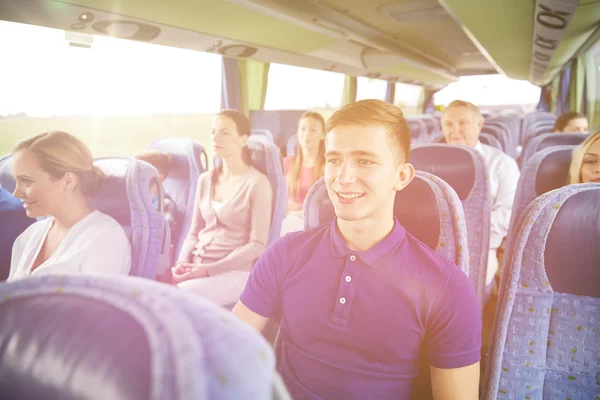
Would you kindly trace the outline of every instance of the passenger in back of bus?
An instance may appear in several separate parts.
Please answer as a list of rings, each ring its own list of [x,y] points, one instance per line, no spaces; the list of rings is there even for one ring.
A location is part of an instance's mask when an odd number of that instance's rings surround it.
[[[288,215],[282,223],[282,234],[303,229],[303,209],[304,201],[308,192],[314,183],[323,176],[325,161],[325,150],[324,146],[325,132],[325,119],[317,112],[306,112],[300,117],[297,134],[298,138],[298,148],[295,155],[284,158],[284,165],[288,189]]]
[[[35,221],[27,216],[22,202],[13,196],[7,191],[0,187],[0,280],[3,281],[7,279],[9,274],[11,261],[11,255],[13,244],[17,237],[30,225]]]
[[[246,283],[255,262],[262,253],[267,242],[270,229],[273,197],[271,186],[267,177],[250,164],[250,154],[246,145],[250,134],[250,122],[246,116],[234,110],[223,110],[214,118],[210,141],[215,157],[220,157],[222,164],[217,168],[203,173],[199,179],[196,194],[192,222],[186,239],[182,248],[176,265],[172,270],[173,282],[181,288],[208,299],[219,305],[228,305],[236,302]]]
[[[587,137],[585,141],[580,144],[573,152],[569,175],[569,184],[588,183],[600,183],[600,130],[594,134]]]
[[[410,132],[401,109],[379,100],[364,100],[343,106],[327,122],[325,182],[336,216],[333,222],[305,231],[291,233],[275,241],[259,259],[233,313],[260,332],[271,318],[281,317],[277,366],[294,400],[349,399],[395,400],[425,397],[431,389],[436,400],[455,399],[474,400],[478,398],[479,366],[481,338],[481,313],[476,295],[468,277],[454,264],[436,253],[405,230],[394,216],[396,192],[406,187],[414,177],[414,168],[407,162],[410,151]]]
[[[156,151],[149,151],[135,157],[138,159],[147,162],[156,168],[158,172],[159,184],[162,184],[168,175],[172,164],[172,156],[167,153]],[[177,206],[171,197],[163,190],[163,214],[172,232],[178,220],[178,210]],[[158,188],[155,186],[151,187],[152,201],[155,209],[159,210],[158,197]]]
[[[131,263],[131,250],[129,240],[119,223],[109,216],[93,208],[92,201],[102,186],[104,173],[94,165],[91,152],[79,139],[65,132],[55,131],[41,134],[18,143],[13,152],[12,173],[16,181],[15,196],[23,201],[27,215],[32,218],[50,216],[33,224],[16,239],[13,248],[9,281],[27,277],[32,275],[69,273],[99,275],[128,275]]]
[[[484,123],[484,119],[478,107],[468,102],[458,100],[449,104],[445,109],[442,119],[442,127],[447,144],[466,145],[473,148],[483,155],[488,168],[490,188],[492,199],[490,247],[488,259],[486,282],[489,291],[498,268],[497,250],[501,247],[502,243],[508,232],[514,200],[520,174],[516,161],[505,153],[498,149],[481,143],[479,137]]]
[[[551,132],[562,133],[562,132],[569,133],[585,133],[589,132],[589,125],[586,116],[577,112],[574,111],[570,112],[564,113],[557,118]]]

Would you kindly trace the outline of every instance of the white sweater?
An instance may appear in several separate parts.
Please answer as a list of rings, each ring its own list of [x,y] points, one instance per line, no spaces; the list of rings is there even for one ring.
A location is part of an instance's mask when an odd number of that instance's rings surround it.
[[[128,275],[131,267],[131,250],[129,241],[122,227],[111,217],[98,211],[94,211],[77,222],[68,232],[53,255],[31,272],[31,268],[46,238],[48,232],[53,224],[54,218],[51,217],[37,222],[28,227],[16,240],[13,244],[11,266],[8,281],[46,274],[78,274],[101,275]]]

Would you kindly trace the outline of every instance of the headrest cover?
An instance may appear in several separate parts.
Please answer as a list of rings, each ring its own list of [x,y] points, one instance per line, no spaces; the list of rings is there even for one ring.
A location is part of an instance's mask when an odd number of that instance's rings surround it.
[[[20,297],[0,303],[0,366],[0,377],[1,397],[7,399],[84,399],[145,400],[149,398],[151,384],[151,360],[149,346],[144,329],[128,314],[108,304],[87,297],[65,294],[41,294],[32,296]]]
[[[536,195],[539,196],[550,191],[561,187],[567,184],[569,171],[572,155],[572,148],[570,147],[566,149],[557,150],[550,153],[544,158],[539,167],[535,180],[535,185]]]
[[[11,163],[12,155],[8,155],[0,159],[0,186],[11,193],[15,191],[16,183],[12,175],[11,167]]]
[[[550,147],[564,145],[572,145],[576,146],[580,144],[589,136],[588,134],[572,133],[552,133],[546,135],[539,144],[536,150],[537,151]]]
[[[419,177],[417,175],[410,184],[402,190],[396,193],[394,209],[394,213],[403,227],[409,232],[432,249],[436,249],[439,241],[440,231],[440,227],[439,212],[435,195],[428,183]]]
[[[583,191],[575,194],[562,204],[550,230],[546,243],[544,255],[546,273],[553,290],[557,292],[596,297],[600,297],[600,229],[600,184],[596,190]]]
[[[95,207],[100,211],[109,215],[119,222],[123,226],[131,226],[130,201],[128,197],[127,182],[127,176],[133,165],[134,160],[125,158],[115,158],[113,159],[107,158],[95,160],[95,164],[105,173],[105,179],[101,189],[95,200]]]
[[[470,194],[475,183],[475,161],[467,148],[461,146],[439,145],[424,145],[412,149],[410,155],[410,163],[418,170],[427,172],[437,176],[449,184],[456,192],[461,200],[467,199]]]

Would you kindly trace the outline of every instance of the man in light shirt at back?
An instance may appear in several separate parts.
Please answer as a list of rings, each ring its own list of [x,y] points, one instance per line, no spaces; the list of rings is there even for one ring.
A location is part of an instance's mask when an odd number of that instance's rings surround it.
[[[484,123],[484,119],[478,107],[468,102],[458,100],[452,102],[445,108],[442,120],[442,127],[447,144],[466,145],[473,148],[484,156],[489,172],[490,191],[492,200],[490,247],[486,280],[486,286],[490,286],[498,269],[497,251],[508,232],[516,190],[520,174],[516,161],[501,150],[481,143],[479,137]]]

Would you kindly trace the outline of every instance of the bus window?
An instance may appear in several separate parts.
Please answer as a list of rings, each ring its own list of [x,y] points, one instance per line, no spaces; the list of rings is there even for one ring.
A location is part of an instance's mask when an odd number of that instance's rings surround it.
[[[401,108],[405,114],[419,114],[422,100],[423,91],[423,87],[420,86],[402,83],[396,83],[395,90],[395,95],[394,104]]]
[[[270,64],[265,105],[265,110],[300,109],[323,108],[331,109],[341,106],[341,100],[344,84],[344,75],[338,73],[278,64]]]
[[[385,100],[386,93],[387,89],[387,81],[382,80],[378,79],[374,79],[363,77],[357,77],[357,92],[356,101],[367,99],[374,99]]]

